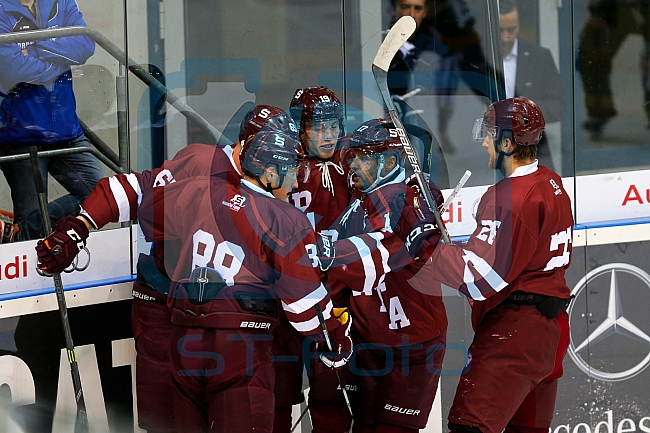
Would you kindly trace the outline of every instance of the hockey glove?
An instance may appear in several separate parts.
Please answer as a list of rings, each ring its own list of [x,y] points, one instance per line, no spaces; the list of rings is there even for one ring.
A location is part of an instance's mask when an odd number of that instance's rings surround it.
[[[416,193],[412,199],[413,203],[400,203],[392,202],[390,206],[393,213],[400,211],[399,215],[399,219],[394,229],[394,234],[404,241],[406,249],[411,257],[422,257],[425,253],[424,249],[437,245],[440,237],[440,231],[435,222],[435,216],[424,201],[417,184],[413,182],[408,184]],[[429,182],[429,187],[438,205],[442,201],[442,197],[434,183]]]
[[[349,313],[347,308],[333,308],[333,315],[341,324],[331,331],[329,335],[333,350],[333,352],[330,352],[326,342],[322,347],[326,349],[318,356],[324,365],[329,368],[339,368],[348,363],[353,351],[353,345],[350,333],[352,322],[352,317]]]
[[[320,268],[323,272],[327,271],[333,264],[336,257],[336,253],[334,243],[331,237],[325,234],[321,233],[316,233],[317,237],[317,241],[316,245],[318,257]]]
[[[409,234],[404,241],[404,245],[411,257],[416,257],[421,256],[431,247],[435,247],[441,238],[440,231],[434,223],[427,223],[418,224]]]
[[[409,187],[412,188],[416,195],[413,205],[417,208],[421,207],[426,207],[425,200],[420,188],[420,186],[415,175],[413,175],[408,178],[406,182]],[[444,201],[444,198],[441,191],[438,187],[433,181],[429,180],[427,183],[432,196],[440,209]]]
[[[52,233],[43,240],[39,241],[36,246],[36,250],[38,259],[38,268],[50,274],[59,273],[71,265],[77,254],[85,247],[86,241],[89,235],[89,231],[84,222],[73,216],[70,216],[60,219]]]

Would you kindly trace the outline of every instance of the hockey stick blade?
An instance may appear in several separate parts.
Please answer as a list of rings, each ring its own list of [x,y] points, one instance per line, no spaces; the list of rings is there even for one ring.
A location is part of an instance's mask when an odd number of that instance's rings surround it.
[[[436,223],[441,232],[443,241],[447,244],[451,243],[448,233],[441,219],[437,204],[430,190],[422,172],[421,165],[416,151],[398,116],[389,91],[387,77],[390,63],[401,46],[411,35],[415,30],[415,22],[412,17],[406,16],[399,19],[391,29],[379,49],[372,66],[372,70],[383,100],[389,112],[390,120],[394,123],[406,154],[406,158],[412,169],[427,205],[432,212]]]
[[[397,21],[390,30],[380,47],[373,62],[373,70],[375,66],[380,69],[387,72],[394,56],[400,48],[416,30],[416,21],[410,16],[404,16]]]
[[[290,433],[293,433],[300,424],[302,420],[306,414],[308,410],[308,406],[306,404],[305,407],[298,419],[293,426],[290,431]]]
[[[462,188],[471,175],[472,174],[470,170],[466,170],[465,174],[464,174],[457,185],[448,197],[442,206],[440,210],[441,214],[445,212],[450,204],[455,198],[458,193]]]

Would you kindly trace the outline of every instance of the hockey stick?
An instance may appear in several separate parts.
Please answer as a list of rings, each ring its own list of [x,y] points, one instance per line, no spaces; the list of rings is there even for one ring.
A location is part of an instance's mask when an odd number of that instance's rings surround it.
[[[85,403],[78,366],[76,359],[76,355],[69,322],[66,302],[60,273],[54,273],[53,275],[58,305],[64,333],[66,350],[68,359],[70,366],[77,409],[77,417],[75,425],[75,433],[88,433],[89,427]],[[40,170],[36,147],[30,147],[30,154],[35,184],[42,216],[44,232],[46,236],[51,233],[51,229],[47,198],[42,175]]]
[[[433,197],[422,172],[420,161],[407,133],[398,117],[389,91],[387,79],[388,71],[391,61],[399,49],[408,39],[416,29],[415,20],[409,16],[404,16],[397,21],[390,30],[380,47],[373,62],[372,69],[374,76],[391,119],[394,123],[412,169],[415,175],[426,202],[433,213],[437,225],[440,230],[444,242],[450,244],[449,236],[442,222],[435,199]]]
[[[318,319],[320,323],[326,343],[330,352],[334,352],[333,348],[325,322],[320,306],[317,302],[314,306],[317,313]],[[351,405],[346,389],[344,380],[340,372],[337,368],[334,368],[340,386],[348,409],[351,416],[353,416]]]
[[[422,91],[422,88],[418,87],[403,95],[395,95],[396,98],[402,101],[404,101],[409,98],[416,95]]]
[[[440,209],[440,214],[444,214],[450,204],[454,199],[458,193],[462,188],[471,175],[472,174],[470,170],[466,170],[465,174],[464,174],[457,185],[448,197]]]

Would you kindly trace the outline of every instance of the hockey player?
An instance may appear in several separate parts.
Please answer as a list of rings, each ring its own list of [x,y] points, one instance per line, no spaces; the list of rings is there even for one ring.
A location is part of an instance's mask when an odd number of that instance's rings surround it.
[[[444,354],[447,320],[439,285],[436,295],[425,294],[410,286],[408,280],[412,279],[428,259],[427,251],[421,250],[416,261],[401,269],[393,269],[391,273],[373,275],[373,265],[367,266],[370,271],[364,287],[359,291],[348,291],[350,308],[355,320],[353,327],[355,342],[364,348],[356,353],[352,369],[357,375],[357,403],[354,407],[354,432],[415,432],[426,425],[436,392]],[[398,233],[405,219],[425,221],[426,215],[419,207],[419,193],[405,183],[405,154],[394,124],[384,119],[374,119],[364,123],[354,131],[341,157],[351,168],[353,184],[363,194],[352,202],[334,226],[340,239],[346,239],[373,232]],[[390,250],[378,248],[369,256],[386,270]],[[328,270],[328,278],[335,280],[348,270],[338,266]],[[366,374],[370,371],[382,371],[386,374]],[[442,198],[437,187],[433,195]],[[357,241],[361,248],[368,248]]]
[[[461,377],[449,416],[449,429],[455,433],[523,433],[547,432],[552,420],[557,389],[557,379],[562,376],[562,361],[569,342],[568,318],[565,311],[571,298],[564,276],[571,259],[573,221],[570,198],[562,186],[562,178],[536,161],[536,146],[543,134],[545,123],[541,110],[529,99],[517,97],[493,103],[474,127],[474,138],[481,141],[488,154],[490,167],[501,172],[505,178],[487,190],[479,202],[476,215],[477,227],[467,243],[461,246],[439,244],[432,256],[434,269],[433,278],[459,290],[473,300],[472,320],[475,336],[469,350],[469,367]]]
[[[290,197],[291,202],[306,213],[317,231],[328,230],[349,203],[350,197],[347,178],[348,174],[340,159],[341,143],[345,142],[345,118],[342,104],[334,92],[323,86],[297,89],[290,103],[290,113],[295,122],[299,124],[299,136],[310,167],[310,177],[307,183],[299,185],[297,189]]]
[[[180,432],[223,431],[234,432],[271,431],[273,412],[273,372],[270,359],[271,329],[277,321],[274,302],[268,295],[280,298],[285,313],[294,327],[305,335],[319,333],[322,328],[313,305],[319,304],[331,334],[341,350],[351,351],[350,340],[342,335],[345,331],[332,316],[329,295],[307,253],[316,241],[314,232],[304,214],[284,201],[296,182],[302,153],[295,140],[281,133],[264,131],[249,139],[242,152],[241,161],[243,176],[241,183],[215,176],[187,179],[144,192],[138,214],[143,232],[148,240],[158,241],[172,239],[181,242],[176,258],[177,263],[170,278],[174,282],[168,302],[172,308],[172,331],[171,362],[174,379],[174,406]],[[164,216],[151,212],[160,201],[166,201]],[[187,212],[193,208],[202,212]],[[198,270],[201,278],[195,279]]]
[[[148,189],[162,187],[184,179],[207,175],[239,179],[241,171],[239,155],[243,143],[262,129],[278,130],[297,137],[297,127],[290,117],[279,108],[266,105],[259,105],[252,108],[245,116],[241,125],[238,142],[231,146],[217,147],[205,144],[192,144],[180,150],[173,159],[164,162],[162,167],[153,170],[101,179],[96,187],[82,205],[81,217],[63,219],[49,239],[50,247],[63,246],[64,254],[51,258],[48,249],[39,243],[39,257],[48,264],[50,272],[60,271],[69,265],[77,251],[74,247],[68,255],[66,247],[69,237],[62,234],[73,228],[84,240],[88,233],[83,229],[101,228],[110,222],[124,222],[136,219],[142,193]],[[138,275],[133,288],[132,323],[136,347],[136,383],[139,426],[151,433],[176,431],[172,398],[172,379],[169,367],[169,338],[171,327],[170,314],[166,302],[171,283],[168,275],[173,273],[175,262],[166,258],[166,250],[175,251],[178,247],[174,241],[155,242],[151,255],[140,255],[138,262]]]
[[[340,159],[341,143],[345,141],[345,120],[343,107],[338,97],[331,89],[322,86],[297,89],[290,103],[290,113],[300,128],[300,138],[310,169],[310,175],[307,182],[299,184],[288,200],[306,214],[317,232],[331,235],[330,228],[350,202],[348,172]],[[309,406],[314,433],[350,431],[351,418],[335,373],[314,359],[310,368],[310,385]],[[302,402],[302,362],[289,363],[276,363],[276,413],[274,433],[289,433],[291,426],[291,406]],[[277,354],[296,355],[296,349],[301,349],[301,337],[286,323],[280,325],[276,331]],[[347,384],[353,384],[353,378],[345,367],[340,370]]]

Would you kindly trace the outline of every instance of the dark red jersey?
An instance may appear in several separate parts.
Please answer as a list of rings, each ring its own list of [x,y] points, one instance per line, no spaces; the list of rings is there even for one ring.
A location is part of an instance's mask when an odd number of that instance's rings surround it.
[[[516,290],[563,298],[571,296],[565,280],[565,272],[570,263],[572,247],[573,218],[570,198],[563,188],[561,179],[557,174],[536,163],[517,168],[510,177],[489,188],[481,199],[477,211],[477,227],[466,244],[457,246],[441,244],[437,247],[432,256],[434,267],[433,278],[459,290],[474,300],[473,313],[473,327],[477,327],[485,313],[500,303],[512,292]]]
[[[313,305],[321,302],[325,320],[330,317],[331,305],[328,290],[322,282],[320,273],[307,253],[314,249],[315,235],[311,226],[304,214],[290,204],[277,199],[267,192],[247,181],[231,182],[215,176],[179,180],[162,188],[155,188],[144,194],[139,211],[139,221],[146,240],[151,241],[175,240],[182,242],[171,279],[176,282],[186,280],[196,267],[207,267],[217,270],[228,285],[219,292],[218,297],[201,308],[205,312],[229,312],[246,314],[236,300],[238,292],[282,299],[282,306],[290,322],[297,330],[306,334],[319,333],[321,329]],[[164,202],[164,215],[160,216],[149,210],[160,208],[160,202]],[[173,304],[176,293],[172,293],[169,301]]]
[[[340,151],[337,151],[331,159],[325,160],[312,157],[307,159],[310,167],[310,175],[307,183],[300,183],[296,191],[289,195],[288,201],[305,213],[317,232],[323,232],[329,229],[346,208],[350,201],[350,193],[348,177],[348,168],[340,160]]]
[[[171,184],[177,181],[198,176],[215,175],[223,178],[228,177],[238,178],[239,174],[232,156],[233,148],[229,146],[218,146],[197,143],[189,145],[178,152],[173,159],[164,161],[161,167],[139,173],[122,174],[101,179],[82,204],[81,214],[88,218],[96,228],[100,228],[111,222],[124,222],[136,219],[139,206],[144,192]],[[178,250],[178,243],[172,242],[160,242],[155,244],[153,254],[159,270],[165,274],[172,274],[175,262],[167,260],[164,250],[173,251]],[[161,215],[165,212],[162,207],[155,211]]]
[[[447,330],[447,321],[439,283],[433,283],[438,288],[428,288],[424,294],[417,285],[410,282],[426,262],[426,257],[399,269],[390,269],[389,257],[403,246],[403,242],[390,242],[388,238],[394,241],[396,237],[392,233],[402,217],[409,213],[420,212],[414,207],[416,192],[405,183],[401,176],[354,201],[348,207],[335,226],[339,233],[339,241],[335,244],[341,260],[346,260],[345,256],[358,257],[357,261],[349,265],[332,267],[328,272],[329,281],[342,280],[352,289],[349,300],[356,330],[366,342],[387,344],[392,347],[408,342],[417,343],[434,339]]]
[[[223,176],[227,173],[238,173],[232,157],[233,148],[229,146],[215,146],[196,143],[182,149],[170,160],[166,160],[161,167],[139,173],[121,174],[101,179],[83,203],[81,213],[91,221],[96,228],[100,228],[111,222],[124,222],[136,219],[137,211],[143,192],[151,188],[164,186],[183,179],[199,176],[214,175]]]

